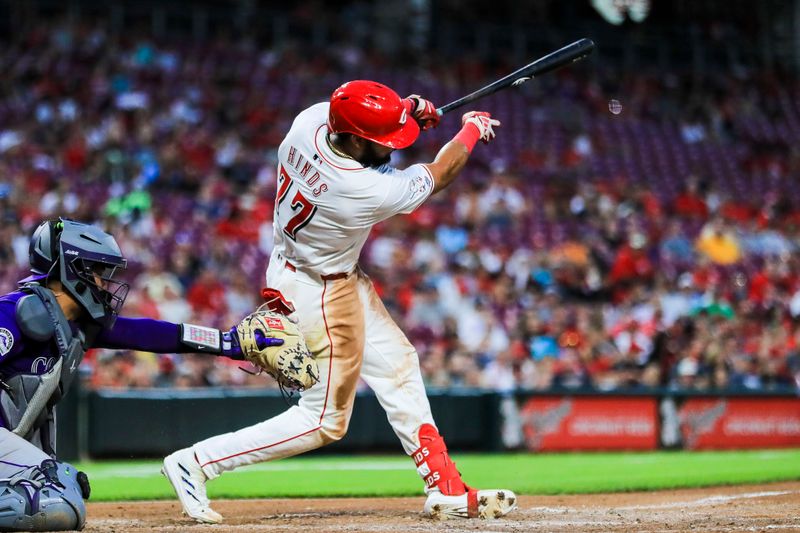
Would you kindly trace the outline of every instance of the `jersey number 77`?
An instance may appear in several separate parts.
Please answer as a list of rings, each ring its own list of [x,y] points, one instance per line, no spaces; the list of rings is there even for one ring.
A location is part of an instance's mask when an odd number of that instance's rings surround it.
[[[298,189],[294,194],[289,205],[294,214],[289,220],[283,228],[283,233],[295,241],[297,232],[309,223],[316,212],[317,207],[304,197]],[[292,187],[292,181],[281,164],[279,168],[277,199],[278,210],[287,197],[289,197]]]

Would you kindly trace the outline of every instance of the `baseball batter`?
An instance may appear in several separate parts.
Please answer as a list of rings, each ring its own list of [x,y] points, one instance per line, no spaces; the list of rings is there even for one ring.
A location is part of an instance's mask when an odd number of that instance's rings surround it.
[[[417,96],[402,99],[384,84],[361,80],[347,83],[335,90],[329,103],[317,103],[299,114],[279,148],[278,185],[274,219],[275,247],[266,273],[267,286],[277,289],[295,306],[299,326],[319,366],[320,382],[301,394],[300,404],[273,418],[235,432],[213,437],[170,455],[164,460],[164,470],[176,491],[186,514],[200,522],[218,523],[223,517],[211,508],[205,490],[205,482],[239,466],[297,455],[341,439],[347,431],[359,376],[373,389],[406,453],[413,457],[427,494],[424,511],[434,517],[492,518],[504,515],[516,506],[516,496],[509,490],[474,490],[463,483],[432,417],[419,367],[417,352],[383,306],[368,276],[358,266],[358,257],[373,225],[399,213],[411,213],[431,195],[446,188],[461,171],[477,141],[491,142],[499,122],[481,111],[464,114],[461,131],[441,149],[434,161],[400,170],[389,165],[391,151],[412,145],[422,129],[436,126],[439,118],[432,103]]]
[[[243,359],[236,328],[223,332],[213,328],[155,320],[117,317],[128,293],[128,285],[114,280],[115,272],[126,267],[126,261],[113,237],[95,227],[66,219],[43,222],[33,234],[29,250],[32,275],[20,282],[19,290],[0,296],[0,531],[82,530],[85,522],[84,499],[89,497],[90,488],[87,476],[68,464],[57,461],[55,405],[67,392],[86,350],[93,347],[118,348],[157,352],[202,352]],[[283,340],[263,337],[253,341],[262,346],[283,345]]]

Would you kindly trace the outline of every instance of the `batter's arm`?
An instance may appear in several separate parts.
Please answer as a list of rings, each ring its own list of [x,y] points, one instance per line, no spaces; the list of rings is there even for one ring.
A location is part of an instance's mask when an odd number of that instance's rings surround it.
[[[451,184],[462,170],[478,140],[487,143],[494,139],[495,135],[493,128],[500,125],[499,121],[491,118],[489,113],[473,111],[465,114],[462,118],[463,127],[456,136],[441,149],[433,162],[425,165],[430,172],[434,182],[433,195]]]
[[[434,187],[431,194],[437,193],[450,185],[461,171],[469,158],[470,152],[464,144],[454,139],[444,145],[437,155],[434,161],[425,165],[428,169],[434,181]]]

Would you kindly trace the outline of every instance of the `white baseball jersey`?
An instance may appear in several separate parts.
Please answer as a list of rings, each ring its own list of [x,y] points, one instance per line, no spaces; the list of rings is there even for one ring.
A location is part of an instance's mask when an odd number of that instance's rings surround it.
[[[275,251],[297,267],[305,268],[319,275],[351,272],[355,268],[362,248],[373,225],[398,213],[410,213],[427,199],[435,185],[428,168],[422,164],[415,164],[402,171],[387,165],[376,168],[364,167],[353,159],[339,155],[331,148],[327,140],[327,122],[329,103],[319,103],[299,114],[279,148],[278,185],[274,219]]]

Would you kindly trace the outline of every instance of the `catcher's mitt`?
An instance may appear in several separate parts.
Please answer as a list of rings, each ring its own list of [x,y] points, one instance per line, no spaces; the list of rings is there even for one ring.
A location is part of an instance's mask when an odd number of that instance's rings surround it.
[[[313,359],[302,334],[296,325],[288,317],[270,310],[263,306],[242,320],[236,327],[242,352],[246,360],[275,378],[281,388],[290,392],[306,390],[319,381],[319,373],[316,361]],[[256,332],[261,332],[262,336],[283,339],[283,345],[279,346],[259,348]]]

